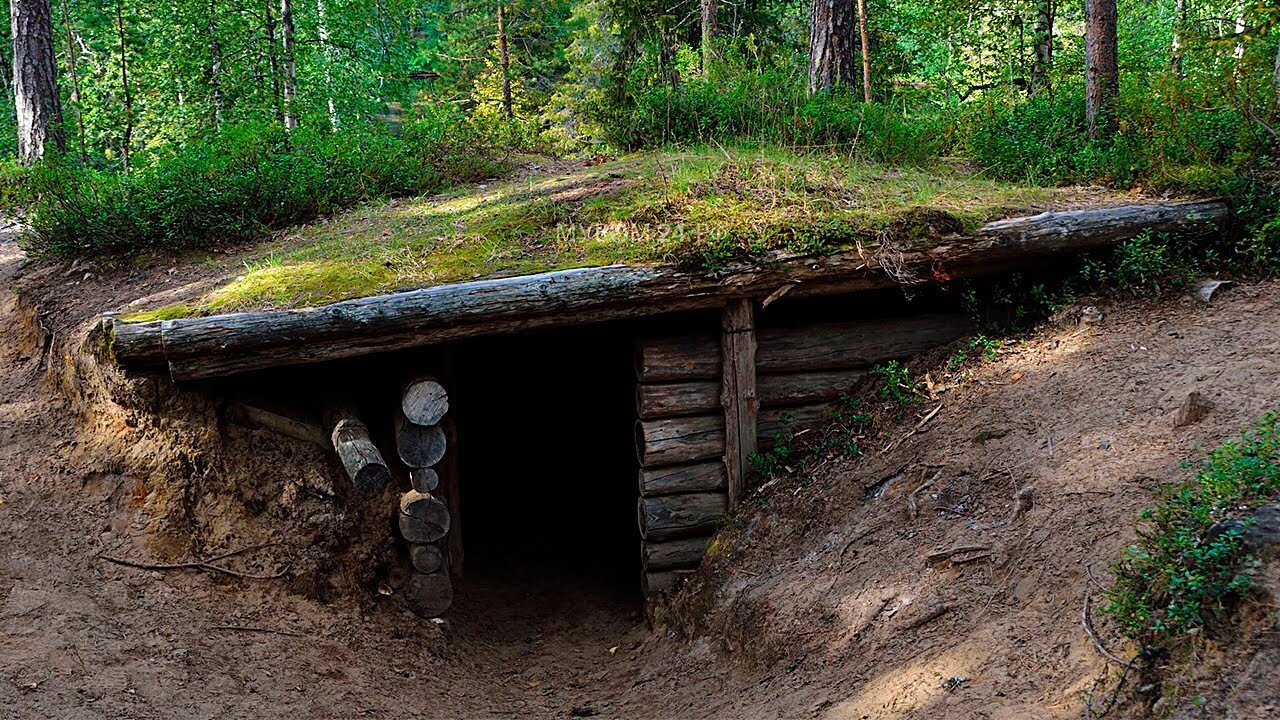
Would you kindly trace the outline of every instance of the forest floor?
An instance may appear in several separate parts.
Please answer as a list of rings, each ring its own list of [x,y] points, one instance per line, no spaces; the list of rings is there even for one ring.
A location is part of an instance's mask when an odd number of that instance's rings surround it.
[[[373,202],[334,217],[280,233],[271,242],[205,259],[201,264],[216,278],[182,296],[142,297],[126,309],[126,322],[241,310],[311,306],[351,298],[474,279],[610,264],[672,264],[710,270],[726,261],[781,252],[816,254],[891,241],[906,246],[974,230],[985,221],[1046,211],[1167,200],[1100,188],[1021,186],[992,180],[959,163],[925,168],[893,168],[827,154],[800,155],[783,150],[708,148],[634,155],[603,163],[524,158],[509,177],[461,186],[434,196]]]

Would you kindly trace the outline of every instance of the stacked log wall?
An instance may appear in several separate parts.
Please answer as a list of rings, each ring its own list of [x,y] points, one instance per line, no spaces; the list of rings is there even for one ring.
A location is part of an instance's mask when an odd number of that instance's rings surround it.
[[[730,508],[732,472],[726,465],[727,447],[722,338],[710,331],[703,336],[686,336],[641,340],[637,345],[636,441],[639,466],[639,518],[646,593],[673,589],[699,562],[711,535]],[[838,399],[854,390],[874,365],[890,360],[905,359],[972,333],[968,319],[961,314],[923,314],[903,317],[791,327],[762,328],[756,331],[755,388],[759,409],[755,430],[758,446],[768,447],[778,433],[790,427],[817,424],[828,418]]]

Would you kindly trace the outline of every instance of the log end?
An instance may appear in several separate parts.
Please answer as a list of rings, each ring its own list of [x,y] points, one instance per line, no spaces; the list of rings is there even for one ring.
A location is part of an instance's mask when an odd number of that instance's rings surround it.
[[[442,614],[451,606],[453,599],[453,590],[452,583],[447,573],[438,571],[429,574],[417,573],[413,574],[405,590],[406,603],[414,613],[423,618],[435,618]]]

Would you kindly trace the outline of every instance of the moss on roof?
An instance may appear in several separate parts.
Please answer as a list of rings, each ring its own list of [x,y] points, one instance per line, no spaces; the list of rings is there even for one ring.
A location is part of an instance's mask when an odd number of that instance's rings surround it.
[[[372,203],[336,217],[294,230],[237,258],[243,269],[198,300],[125,316],[138,321],[253,309],[302,307],[405,289],[483,278],[588,266],[673,263],[695,270],[779,250],[809,253],[831,252],[890,239],[904,243],[920,243],[952,233],[971,231],[988,220],[1070,204],[1084,191],[1008,185],[959,167],[891,168],[832,155],[798,154],[782,150],[712,149],[630,156],[600,164],[551,161],[526,166],[515,178],[461,187],[443,195]]]

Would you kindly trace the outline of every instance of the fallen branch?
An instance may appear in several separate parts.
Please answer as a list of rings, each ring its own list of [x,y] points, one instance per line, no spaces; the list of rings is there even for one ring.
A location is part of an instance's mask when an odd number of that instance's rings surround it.
[[[1137,669],[1137,665],[1131,661],[1126,661],[1107,650],[1092,626],[1090,617],[1091,589],[1086,592],[1081,618],[1083,628],[1097,650],[1103,657],[1127,669]]]
[[[154,564],[99,554],[100,559],[116,564],[132,568],[155,571],[189,570],[191,569],[208,570],[246,579],[277,579],[284,576],[288,569],[288,565],[274,574],[266,575],[240,572],[214,564],[215,562],[239,555],[258,550],[279,545],[280,543],[273,542],[238,549],[210,558],[170,564]]]

